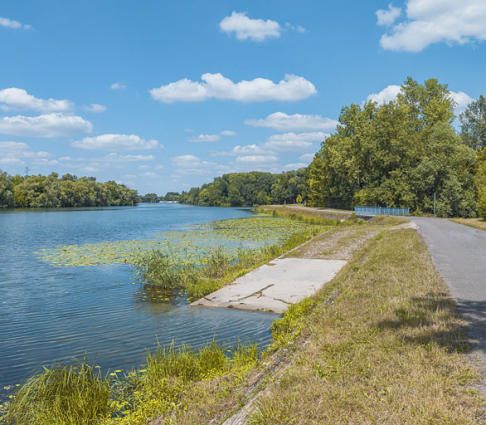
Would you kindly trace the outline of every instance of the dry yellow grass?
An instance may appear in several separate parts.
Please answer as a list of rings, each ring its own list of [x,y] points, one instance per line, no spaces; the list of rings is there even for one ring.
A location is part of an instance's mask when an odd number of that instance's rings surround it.
[[[257,207],[261,210],[269,212],[277,211],[281,215],[288,216],[292,214],[297,215],[301,215],[305,217],[325,219],[328,220],[339,220],[347,217],[353,214],[353,211],[334,210],[336,211],[328,210],[323,211],[316,208],[312,208],[303,206],[292,206],[270,205]]]
[[[450,219],[450,222],[451,221],[471,227],[486,231],[486,220],[475,218],[471,218],[465,219],[467,218],[456,218],[454,219]]]

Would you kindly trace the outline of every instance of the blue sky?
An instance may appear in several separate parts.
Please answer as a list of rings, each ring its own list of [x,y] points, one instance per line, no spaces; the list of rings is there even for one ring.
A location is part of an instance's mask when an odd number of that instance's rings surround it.
[[[432,77],[448,84],[458,105],[457,113],[480,94],[486,94],[486,0],[470,0],[342,1],[256,1],[114,0],[71,2],[56,0],[3,0],[0,6],[0,168],[12,174],[31,174],[56,172],[95,176],[99,181],[116,180],[145,193],[189,190],[227,172],[256,170],[278,172],[307,165],[325,137],[334,130],[342,106],[371,99],[381,102],[393,99],[407,75],[421,82]]]

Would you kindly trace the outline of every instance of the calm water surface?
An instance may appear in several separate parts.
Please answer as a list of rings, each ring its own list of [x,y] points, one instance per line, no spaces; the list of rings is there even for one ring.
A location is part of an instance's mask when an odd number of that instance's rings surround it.
[[[18,383],[43,364],[68,362],[74,357],[81,358],[86,354],[106,371],[133,367],[142,364],[147,349],[153,348],[157,343],[167,344],[174,340],[176,344],[189,343],[196,347],[213,338],[230,345],[238,339],[250,339],[264,345],[271,341],[270,324],[277,316],[273,314],[247,312],[229,309],[209,309],[189,307],[184,299],[158,302],[147,300],[140,285],[131,285],[131,267],[127,265],[113,265],[90,267],[54,267],[32,253],[41,248],[52,248],[61,244],[80,244],[122,240],[151,238],[157,232],[182,230],[185,226],[218,220],[242,218],[248,215],[246,211],[227,208],[204,208],[173,204],[142,204],[137,207],[78,209],[21,210],[0,212],[0,397],[5,394],[3,387]]]

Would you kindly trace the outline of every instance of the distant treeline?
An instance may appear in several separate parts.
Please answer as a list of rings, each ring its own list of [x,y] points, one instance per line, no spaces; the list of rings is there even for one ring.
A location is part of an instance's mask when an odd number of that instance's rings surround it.
[[[152,203],[162,201],[179,201],[180,196],[181,196],[179,192],[167,192],[165,196],[160,196],[155,193],[148,193],[139,197],[141,202],[145,202]]]
[[[263,172],[233,173],[218,177],[211,183],[205,184],[200,188],[193,188],[181,194],[179,201],[187,204],[205,206],[233,206],[231,207],[290,203],[300,202],[307,196],[309,189],[307,167],[300,170],[285,172],[278,174],[274,174]]]
[[[139,201],[137,192],[113,181],[98,183],[94,177],[78,177],[71,174],[66,174],[61,177],[55,172],[47,176],[40,175],[22,176],[18,175],[12,176],[0,170],[0,208],[71,207],[112,206],[130,205]]]
[[[433,213],[435,199],[435,211],[439,216],[486,217],[486,98],[481,95],[458,117],[461,125],[459,133],[453,125],[455,103],[446,85],[441,84],[435,79],[430,79],[421,84],[408,77],[396,99],[382,104],[371,101],[347,106],[342,109],[336,132],[324,141],[309,167],[276,175],[268,173],[257,172],[228,174],[214,179],[212,183],[182,193],[180,202],[196,205],[229,206],[242,206],[291,203],[305,200],[307,205],[351,209],[356,205],[410,208],[413,213]]]

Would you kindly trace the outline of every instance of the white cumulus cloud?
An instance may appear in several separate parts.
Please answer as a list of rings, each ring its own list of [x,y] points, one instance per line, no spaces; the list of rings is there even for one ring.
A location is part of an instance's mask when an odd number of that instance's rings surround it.
[[[278,22],[270,20],[254,19],[248,18],[247,13],[244,12],[240,13],[233,11],[231,15],[224,18],[220,23],[220,28],[222,32],[224,32],[235,35],[237,39],[242,40],[251,39],[255,41],[262,41],[268,38],[278,38],[281,34],[281,28]]]
[[[87,137],[80,141],[76,141],[71,144],[73,147],[92,150],[114,150],[121,151],[144,150],[154,149],[162,146],[155,140],[145,140],[137,135],[113,134],[106,134],[98,136]]]
[[[219,73],[214,74],[206,73],[201,76],[202,82],[198,82],[192,81],[187,78],[150,90],[151,97],[164,103],[183,102],[197,102],[206,100],[211,98],[227,100],[228,99],[245,102],[282,101],[295,101],[307,98],[317,93],[314,85],[303,77],[292,75],[285,75],[284,79],[277,83],[267,79],[262,78],[258,78],[248,81],[244,80],[240,82],[236,83]]]
[[[103,105],[94,103],[93,103],[88,106],[85,106],[84,109],[85,110],[88,112],[97,113],[101,113],[106,111],[107,109],[107,107]]]
[[[182,155],[171,158],[171,162],[177,167],[176,174],[181,175],[203,175],[214,174],[218,172],[224,172],[229,170],[229,167],[219,164],[202,160],[200,158],[193,155]]]
[[[48,160],[48,158],[52,156],[50,153],[42,151],[31,151],[29,146],[26,143],[9,141],[0,142],[0,163],[7,165],[24,165],[27,158],[32,164],[41,165],[45,164],[49,166],[58,162],[55,160]]]
[[[236,162],[238,163],[242,163],[249,164],[247,163],[256,164],[254,163],[261,164],[265,164],[278,162],[278,157],[274,155],[247,155],[245,156],[239,156],[236,158]]]
[[[383,49],[400,51],[419,52],[433,44],[440,43],[446,43],[450,45],[462,45],[486,40],[486,2],[482,0],[407,0],[406,13],[407,19],[393,26],[388,34],[384,34],[379,41]]]
[[[281,131],[299,130],[304,131],[323,130],[327,130],[331,131],[335,129],[338,123],[338,121],[323,117],[319,115],[307,115],[297,114],[291,115],[281,112],[276,112],[266,117],[268,118],[257,120],[246,120],[245,124],[258,127],[266,127]]]
[[[315,154],[311,153],[309,154],[305,154],[301,156],[300,156],[299,160],[306,163],[307,164],[311,162],[314,158]]]
[[[311,150],[316,148],[315,142],[323,142],[329,135],[329,134],[321,132],[297,133],[292,132],[288,133],[280,134],[270,136],[263,145],[263,147],[279,152],[283,152],[287,151],[292,152],[298,152]]]
[[[220,133],[221,136],[236,136],[237,134],[236,132],[229,130],[225,130]]]
[[[401,8],[394,7],[392,4],[389,4],[388,9],[385,10],[381,9],[376,12],[377,18],[377,24],[380,26],[389,26],[393,25],[397,18],[401,15],[402,11]]]
[[[265,142],[263,146],[268,148],[268,149],[277,151],[282,152],[296,152],[307,151],[314,148],[314,144],[310,142],[301,140],[277,140],[273,141],[269,141]]]
[[[198,134],[200,135],[190,137],[188,140],[191,142],[195,143],[204,142],[215,142],[221,139],[220,135],[216,134],[204,135],[206,134]]]
[[[145,161],[151,161],[156,159],[153,155],[122,155],[115,153],[111,153],[106,156],[95,160],[100,161],[106,161],[112,163],[134,162]]]
[[[475,100],[465,93],[460,91],[461,92],[451,92],[450,95],[455,102],[456,102],[455,113],[457,114],[463,112],[467,107],[470,103],[474,101]]]
[[[28,30],[34,28],[30,25],[27,25],[11,19],[3,17],[0,17],[0,26],[7,28],[14,29],[21,29]]]
[[[231,151],[215,151],[211,152],[211,156],[235,156],[258,155],[266,155],[274,153],[266,149],[262,148],[262,147],[255,144],[243,146],[238,145],[234,147]]]
[[[56,112],[67,111],[73,108],[73,103],[67,100],[43,99],[37,98],[29,94],[26,90],[13,87],[0,90],[0,108],[4,110],[31,110],[43,112]]]
[[[194,143],[205,142],[215,142],[220,140],[222,136],[225,137],[236,136],[237,134],[236,132],[228,130],[224,130],[226,131],[223,131],[218,134],[203,134],[195,135],[191,137],[187,140]]]
[[[90,133],[92,130],[92,124],[79,116],[67,115],[60,113],[53,113],[51,114],[46,114],[34,117],[20,116],[6,117],[0,118],[0,133],[3,134],[48,138],[67,136],[84,133]]]
[[[19,159],[20,158],[10,157],[2,157],[4,156],[0,157],[0,164],[5,165],[25,165],[25,162]]]
[[[114,82],[116,83],[111,84],[110,88],[113,90],[122,90],[126,88],[126,85],[118,82]]]
[[[156,178],[161,178],[162,176],[156,173],[152,172],[146,172],[141,175],[141,177]]]
[[[292,164],[287,164],[282,168],[287,171],[292,170],[298,170],[298,169],[306,167],[309,164],[303,163],[290,163]]]
[[[372,101],[378,103],[379,105],[395,100],[401,89],[401,86],[397,85],[389,85],[378,93],[373,93],[367,96],[367,101]]]
[[[5,142],[0,142],[0,153],[4,154],[7,153],[17,153],[23,151],[25,151],[29,149],[29,147],[26,143],[9,141],[3,141]]]

